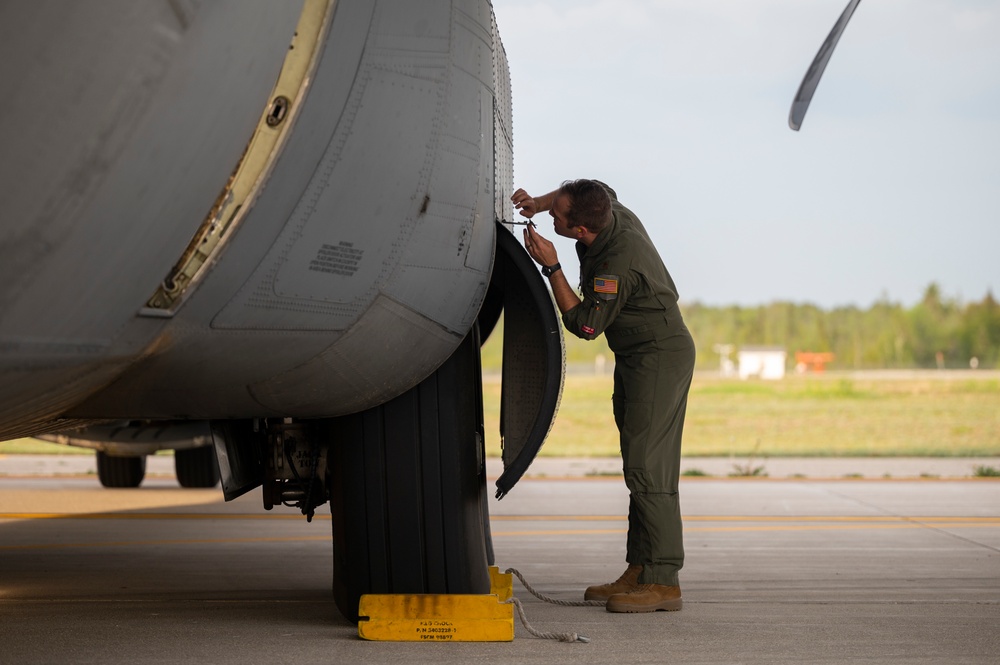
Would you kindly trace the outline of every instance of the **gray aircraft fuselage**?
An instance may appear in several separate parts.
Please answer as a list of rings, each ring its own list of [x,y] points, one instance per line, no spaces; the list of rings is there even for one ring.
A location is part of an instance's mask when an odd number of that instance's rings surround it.
[[[0,10],[0,78],[8,91],[0,122],[0,440],[113,419],[321,418],[356,412],[385,402],[419,383],[450,356],[474,324],[489,284],[495,249],[495,220],[504,218],[512,182],[509,77],[489,3],[338,0],[174,2],[107,1],[99,3],[4,3]]]

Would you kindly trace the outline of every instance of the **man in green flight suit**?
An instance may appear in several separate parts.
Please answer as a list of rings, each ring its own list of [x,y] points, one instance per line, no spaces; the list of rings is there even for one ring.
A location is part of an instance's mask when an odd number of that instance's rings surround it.
[[[574,180],[545,195],[534,198],[519,188],[511,199],[522,216],[529,218],[548,209],[558,235],[577,240],[576,249],[580,262],[582,300],[570,286],[559,263],[555,247],[529,224],[524,231],[524,246],[548,278],[567,331],[589,341],[604,333],[615,358],[613,410],[619,433],[625,480],[630,496],[626,560],[629,566],[616,582],[588,587],[584,597],[589,600],[605,600],[608,612],[645,612],[682,609],[678,574],[684,559],[678,489],[681,443],[688,394],[695,361],[695,347],[678,308],[676,287],[647,233],[638,218],[618,201],[615,191],[596,180]]]

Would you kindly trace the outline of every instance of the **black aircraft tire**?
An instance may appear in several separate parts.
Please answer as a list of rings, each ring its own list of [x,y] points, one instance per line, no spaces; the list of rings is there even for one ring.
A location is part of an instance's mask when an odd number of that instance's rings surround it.
[[[109,488],[134,488],[139,486],[144,478],[146,466],[146,456],[118,457],[112,456],[102,451],[96,451],[96,457],[98,477],[102,485]]]
[[[329,456],[334,556],[334,597],[343,616],[357,622],[360,595],[371,593],[419,593],[488,594],[492,551],[488,519],[483,435],[482,398],[478,332],[474,330],[445,364],[415,388],[388,403],[365,412],[328,421],[333,445]]]
[[[203,446],[195,448],[175,450],[175,470],[178,483],[184,488],[209,488],[214,487],[218,484],[220,477],[214,446]]]

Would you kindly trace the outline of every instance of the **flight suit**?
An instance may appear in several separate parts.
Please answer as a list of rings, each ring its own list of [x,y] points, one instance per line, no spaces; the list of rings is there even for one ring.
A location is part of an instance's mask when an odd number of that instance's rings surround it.
[[[676,287],[642,224],[633,213],[618,202],[614,191],[606,187],[612,201],[613,222],[588,246],[578,242],[576,248],[581,264],[582,303],[562,315],[566,330],[584,339],[593,339],[603,333],[615,357],[613,407],[616,424],[619,430],[625,480],[630,495],[627,562],[644,566],[638,582],[677,586],[684,555],[678,489],[682,432],[695,359],[695,346],[678,308]]]

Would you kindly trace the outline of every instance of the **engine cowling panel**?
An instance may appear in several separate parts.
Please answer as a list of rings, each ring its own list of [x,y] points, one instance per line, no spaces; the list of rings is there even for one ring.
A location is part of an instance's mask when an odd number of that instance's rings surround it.
[[[159,90],[129,136],[115,137],[127,147],[113,155],[91,198],[65,224],[73,237],[100,237],[111,224],[126,224],[129,231],[116,239],[126,244],[100,258],[78,257],[57,243],[36,257],[43,269],[26,272],[24,295],[4,290],[5,313],[0,323],[0,376],[17,390],[0,390],[0,435],[13,436],[52,427],[69,419],[155,418],[326,417],[357,411],[385,401],[415,385],[451,355],[474,322],[488,285],[493,260],[495,211],[505,208],[511,176],[494,168],[497,136],[510,156],[509,103],[494,103],[499,88],[509,95],[507,74],[488,2],[338,1],[290,133],[266,170],[240,222],[182,300],[157,312],[149,300],[205,217],[222,199],[247,140],[221,148],[216,127],[237,130],[213,114],[179,116],[203,91],[184,77],[197,77],[183,53],[201,53],[199,65],[244,91],[255,119],[273,102],[269,91],[283,58],[238,82],[226,72],[239,67],[218,44],[245,38],[253,9],[237,3],[191,9],[177,38],[181,43],[160,62],[170,94]],[[160,174],[141,183],[142,199],[119,196],[121,181],[142,166]],[[213,136],[213,160],[204,161],[179,147]],[[301,5],[270,27],[287,26],[283,39],[287,45]],[[164,18],[132,13],[133,30]],[[150,135],[176,150],[128,143]],[[226,11],[249,16],[232,24],[241,34],[228,34]],[[57,316],[40,302],[73,302]],[[42,98],[38,116],[43,122],[56,116]],[[4,222],[4,246],[21,232]],[[150,202],[171,202],[155,215]],[[48,38],[61,40],[59,27]],[[196,189],[179,184],[197,180]]]

